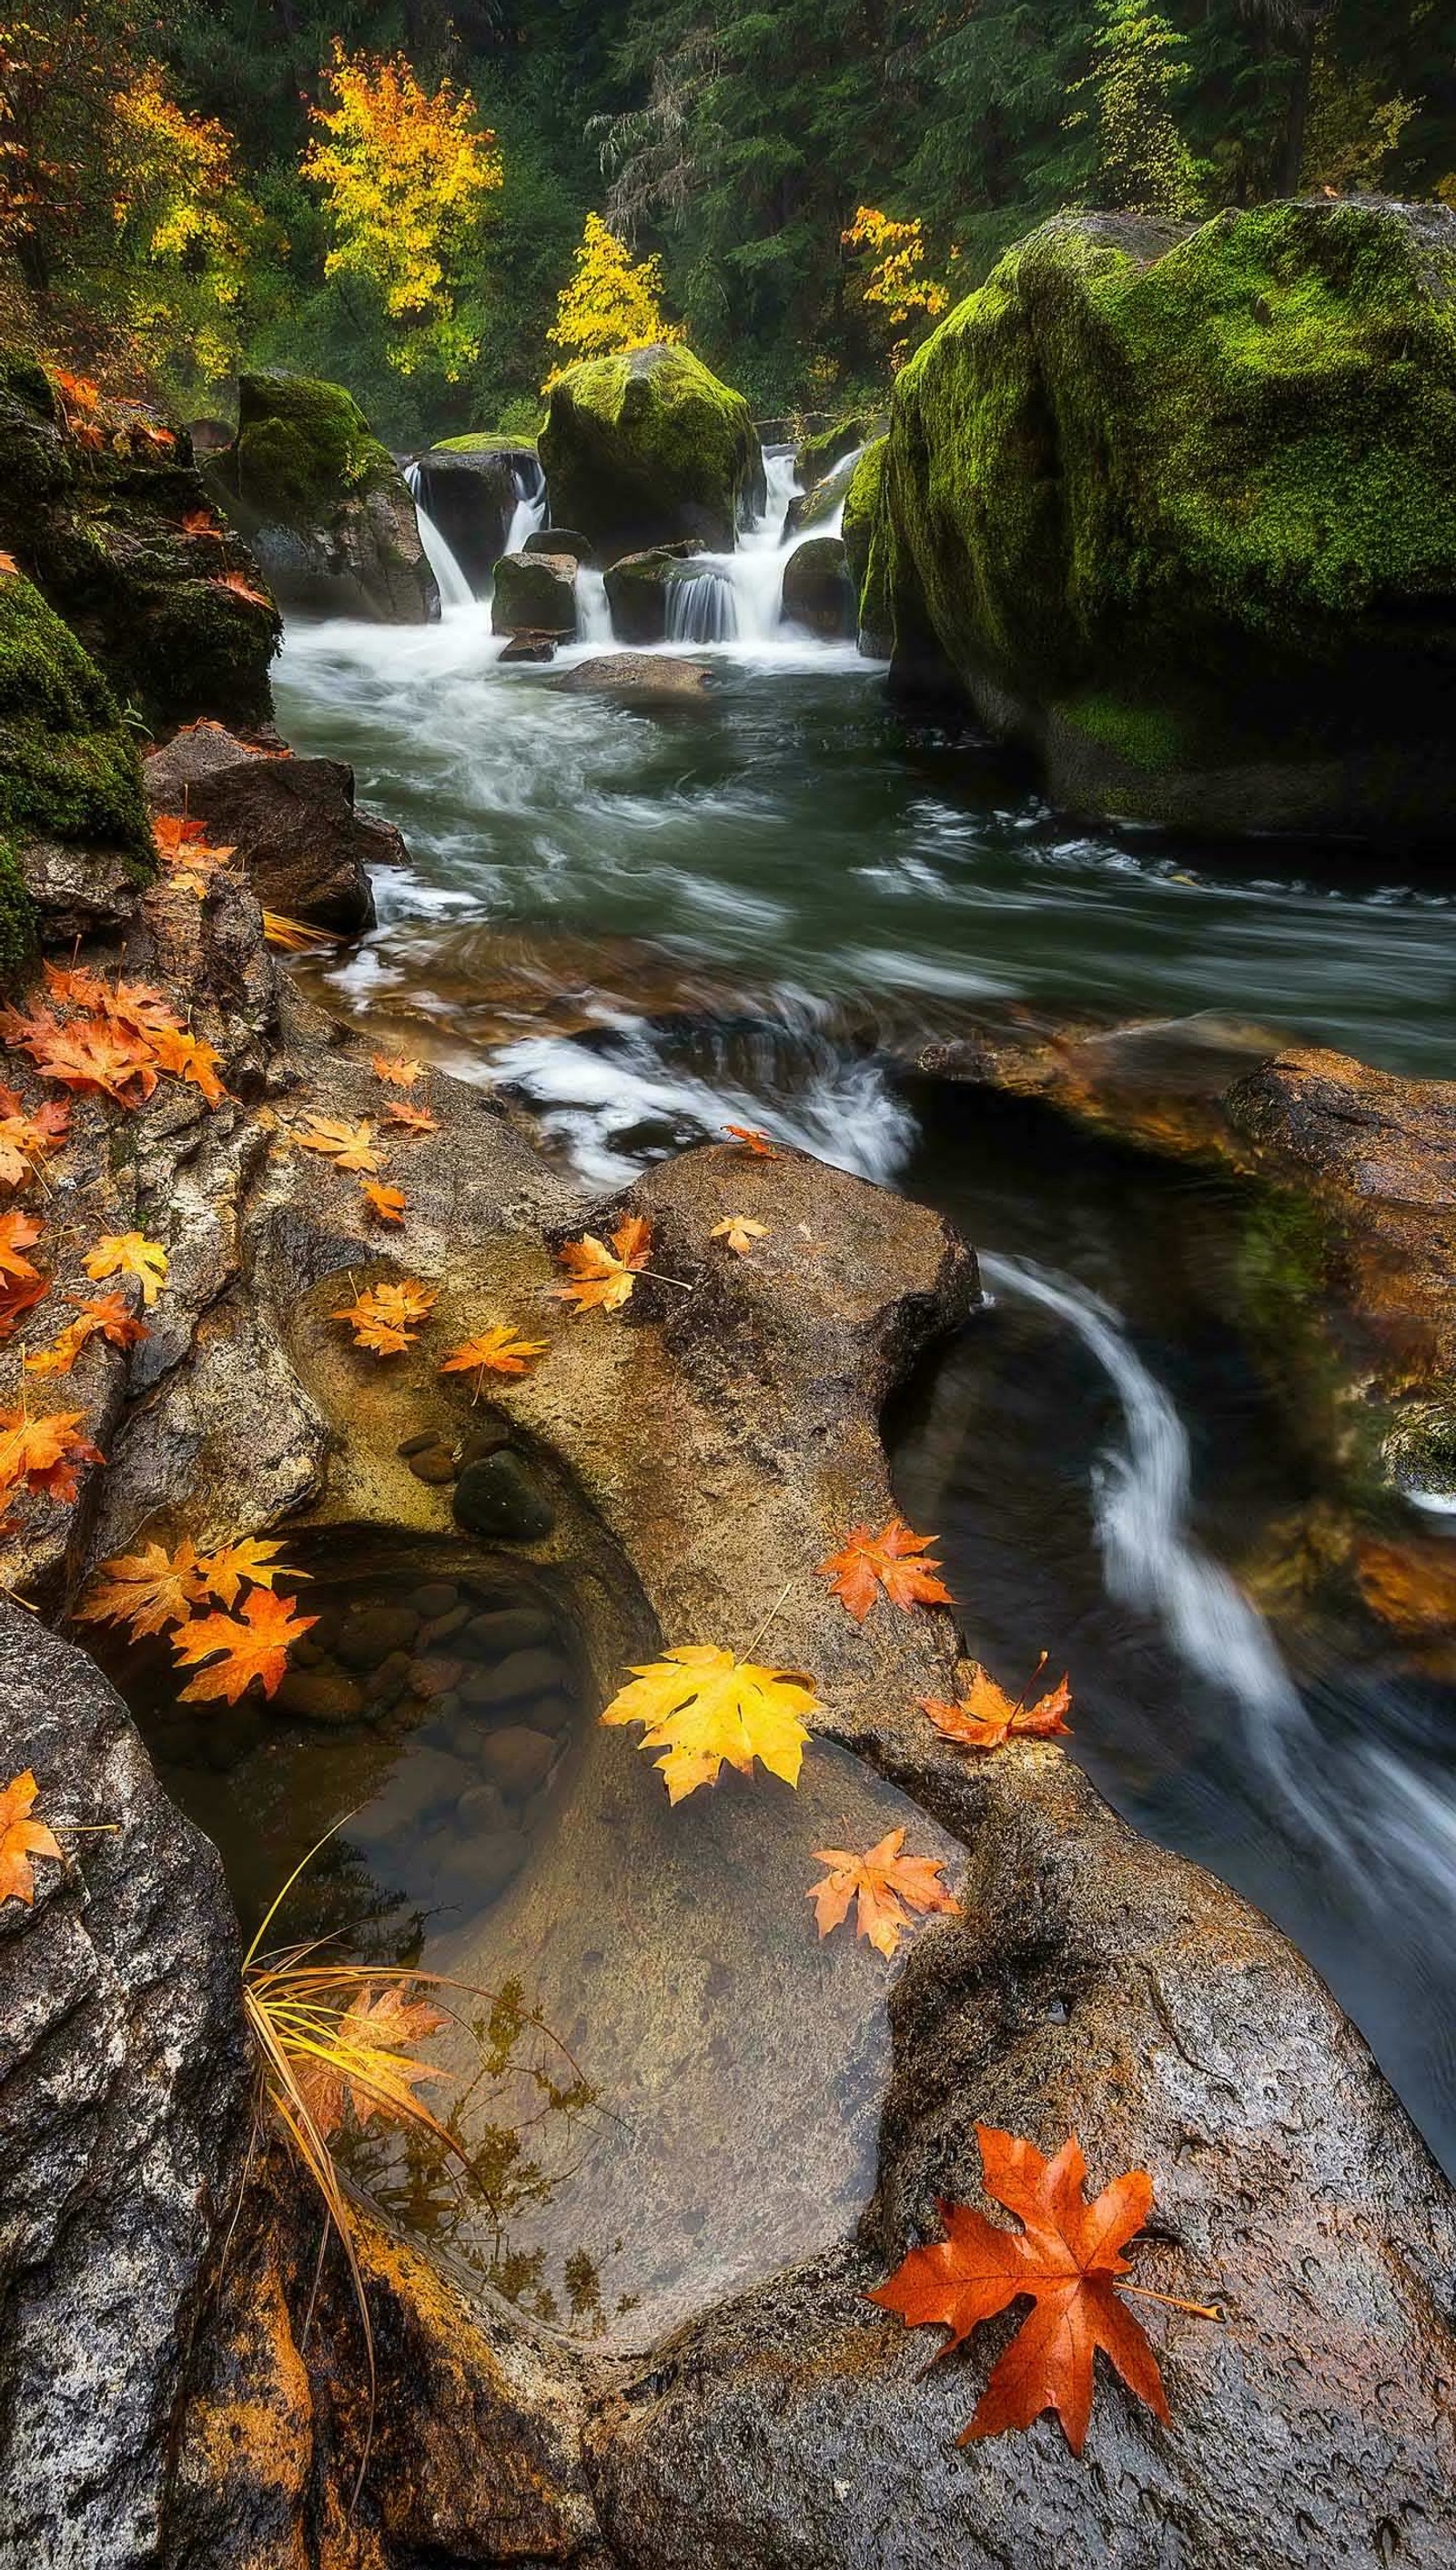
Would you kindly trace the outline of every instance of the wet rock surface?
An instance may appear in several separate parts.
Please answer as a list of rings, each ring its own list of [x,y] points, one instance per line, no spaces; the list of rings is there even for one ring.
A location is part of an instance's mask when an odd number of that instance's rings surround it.
[[[528,480],[539,485],[539,472],[534,445],[484,441],[432,448],[418,458],[418,502],[438,528],[477,596],[485,595],[495,562],[503,555],[521,487]]]
[[[521,554],[504,556],[495,564],[492,603],[492,630],[499,634],[527,636],[534,643],[547,636],[568,640],[576,635],[575,562],[569,554]]]
[[[553,384],[539,446],[552,516],[585,532],[603,566],[644,547],[688,539],[721,549],[732,547],[738,527],[763,505],[762,456],[746,404],[682,345],[657,345],[588,361],[566,369]]]
[[[853,639],[857,631],[856,597],[848,572],[844,545],[840,537],[812,537],[796,547],[783,568],[782,613],[785,621],[830,640]]]
[[[565,692],[621,696],[638,701],[700,699],[710,693],[709,671],[699,662],[652,651],[601,653],[565,673],[557,683]]]
[[[247,539],[275,595],[286,605],[317,613],[360,616],[384,623],[421,624],[438,613],[438,592],[420,542],[413,503],[397,464],[372,433],[361,411],[341,385],[261,370],[239,379],[239,428],[232,445],[209,460],[208,479],[231,518]]]
[[[144,761],[144,783],[153,811],[185,813],[205,823],[213,841],[240,848],[260,903],[270,910],[350,937],[373,925],[374,907],[367,867],[407,863],[405,844],[395,827],[355,808],[353,771],[339,760],[278,754],[267,744],[245,744],[216,724],[202,724],[179,735]]]

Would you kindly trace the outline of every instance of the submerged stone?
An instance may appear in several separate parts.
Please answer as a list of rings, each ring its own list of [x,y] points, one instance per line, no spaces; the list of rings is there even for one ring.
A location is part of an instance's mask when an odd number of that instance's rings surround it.
[[[500,1657],[529,1650],[550,1641],[553,1633],[552,1620],[544,1610],[533,1606],[486,1609],[471,1617],[466,1628],[471,1645],[485,1654]]]
[[[465,1467],[455,1486],[452,1504],[457,1521],[472,1533],[504,1540],[534,1541],[551,1532],[555,1513],[523,1458],[510,1449],[503,1449]]]

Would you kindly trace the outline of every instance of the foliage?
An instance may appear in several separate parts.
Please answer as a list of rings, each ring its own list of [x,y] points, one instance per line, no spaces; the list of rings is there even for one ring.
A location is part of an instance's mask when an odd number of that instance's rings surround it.
[[[484,200],[504,183],[494,136],[477,128],[473,96],[443,79],[433,91],[424,88],[406,58],[353,57],[336,40],[326,84],[331,103],[312,109],[317,135],[302,162],[303,175],[323,193],[333,241],[323,261],[325,276],[357,279],[379,298],[388,321],[400,326],[388,349],[389,362],[407,375],[430,371],[453,384],[480,351],[480,327],[473,308],[462,301],[467,254],[477,246]]]
[[[559,1252],[560,1263],[568,1269],[570,1282],[553,1290],[557,1297],[574,1303],[578,1319],[595,1308],[611,1314],[622,1309],[633,1295],[638,1274],[645,1269],[652,1246],[651,1225],[641,1216],[626,1216],[612,1234],[610,1247],[592,1233],[566,1243]]]
[[[901,222],[872,208],[861,206],[841,237],[847,247],[874,253],[861,291],[863,302],[882,311],[891,331],[901,333],[889,343],[890,364],[895,370],[903,362],[910,343],[902,328],[917,313],[930,323],[946,310],[950,298],[946,287],[924,272],[926,251],[923,224],[918,216]]]
[[[570,278],[559,295],[555,320],[546,335],[550,343],[562,351],[562,359],[547,377],[542,389],[548,392],[570,364],[589,358],[682,341],[682,328],[666,320],[661,307],[662,284],[661,261],[656,256],[634,264],[627,244],[595,214],[588,214]]]
[[[65,1855],[50,1827],[34,1812],[39,1790],[33,1771],[27,1769],[10,1779],[0,1790],[0,1905],[13,1898],[28,1907],[33,1906],[35,1886],[32,1860],[38,1856],[61,1863]]]
[[[892,1515],[876,1536],[867,1524],[854,1525],[841,1546],[818,1565],[817,1575],[829,1580],[831,1589],[858,1623],[864,1621],[882,1592],[893,1605],[907,1610],[917,1604],[952,1604],[950,1593],[935,1574],[941,1564],[925,1557],[935,1537],[914,1534],[898,1514]]]
[[[1035,2307],[995,2365],[961,2442],[1032,2425],[1044,2409],[1055,2408],[1073,2452],[1081,2455],[1090,2421],[1095,2354],[1100,2347],[1135,2393],[1166,2423],[1170,2414],[1153,2349],[1116,2289],[1132,2268],[1120,2251],[1145,2225],[1153,2204],[1153,2179],[1143,2170],[1130,2171],[1113,2181],[1089,2207],[1085,2199],[1086,2161],[1074,2136],[1050,2162],[1030,2141],[977,2124],[986,2192],[1025,2226],[1013,2231],[964,2206],[943,2205],[946,2241],[910,2251],[896,2272],[868,2298],[913,2326],[941,2326],[956,2347],[980,2324],[1027,2296]]]
[[[795,1786],[808,1733],[804,1722],[820,1708],[802,1674],[761,1666],[716,1645],[689,1644],[668,1651],[662,1659],[636,1667],[633,1682],[614,1696],[600,1719],[609,1726],[640,1722],[647,1726],[640,1746],[665,1752],[656,1762],[674,1804],[717,1780],[725,1763],[748,1775],[756,1758],[768,1772]]]
[[[143,356],[174,382],[202,394],[237,370],[245,340],[249,270],[262,245],[263,217],[239,179],[234,139],[219,120],[190,115],[169,92],[161,67],[147,62],[113,100],[112,149],[115,157],[117,252],[131,271],[129,317]]]
[[[821,1939],[845,1920],[852,1902],[856,1910],[856,1936],[863,1936],[885,1957],[893,1957],[914,1913],[959,1915],[959,1905],[939,1879],[944,1867],[942,1860],[906,1857],[903,1853],[906,1831],[897,1827],[862,1856],[838,1849],[815,1850],[815,1861],[830,1869],[823,1881],[809,1891]]]
[[[1188,78],[1187,46],[1167,17],[1145,0],[1098,0],[1091,70],[1074,93],[1090,101],[1067,119],[1070,132],[1090,130],[1087,202],[1098,208],[1171,216],[1189,215],[1196,208],[1199,190],[1193,159],[1177,122],[1176,103]]]
[[[983,1750],[999,1749],[1012,1737],[1043,1738],[1070,1733],[1064,1717],[1073,1701],[1066,1676],[1036,1702],[1027,1702],[1030,1687],[1019,1698],[1010,1698],[984,1668],[973,1666],[962,1697],[954,1703],[922,1698],[922,1709],[940,1733],[958,1746]],[[1035,1684],[1047,1662],[1044,1653],[1031,1683]]]

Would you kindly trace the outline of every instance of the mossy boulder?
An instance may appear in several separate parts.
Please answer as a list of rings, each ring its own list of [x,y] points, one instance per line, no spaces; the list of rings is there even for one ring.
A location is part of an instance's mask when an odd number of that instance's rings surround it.
[[[575,587],[576,563],[570,555],[518,554],[503,556],[495,565],[491,628],[498,634],[574,638],[577,630]]]
[[[706,548],[694,540],[655,547],[617,559],[604,577],[614,636],[620,642],[639,647],[668,640],[670,627],[669,592],[672,585]]]
[[[656,545],[692,538],[718,551],[732,548],[738,528],[764,506],[762,455],[746,404],[683,346],[657,346],[586,362],[568,370],[553,387],[539,446],[553,516],[587,535],[604,564]]]
[[[213,513],[187,434],[149,405],[105,394],[95,409],[68,411],[47,371],[32,356],[0,353],[0,547],[14,556],[98,663],[119,699],[158,729],[207,715],[253,726],[271,717],[268,666],[282,630],[250,552],[228,528],[198,529]]]
[[[518,502],[541,491],[541,471],[534,444],[517,439],[477,437],[444,442],[418,457],[414,489],[417,501],[438,528],[478,597],[489,589],[494,564],[506,551]]]
[[[1320,201],[1225,213],[1200,227],[1109,216],[1055,219],[1023,241],[915,354],[897,384],[877,532],[899,685],[955,684],[989,726],[1041,749],[1055,798],[1080,809],[1219,832],[1280,829],[1396,841],[1447,836],[1456,818],[1456,750],[1448,717],[1456,644],[1456,212],[1370,200]]]
[[[880,566],[883,550],[874,551],[874,532],[880,505],[887,440],[883,435],[864,448],[856,462],[844,496],[841,529],[847,568],[857,604],[858,628],[868,647],[874,648],[888,633],[888,609]]]
[[[799,440],[796,451],[796,468],[800,485],[807,491],[824,478],[839,463],[855,455],[873,440],[884,434],[888,426],[887,414],[862,411],[847,415],[830,426],[815,431]]]
[[[14,572],[0,577],[0,975],[11,973],[36,939],[37,909],[76,931],[112,921],[127,911],[152,871],[151,837],[136,742],[93,659],[28,579]]]
[[[856,594],[848,572],[844,545],[840,537],[810,537],[796,547],[784,567],[782,591],[782,620],[828,640],[854,639],[857,628]]]
[[[229,513],[248,538],[276,595],[288,606],[388,623],[422,624],[438,614],[438,591],[420,542],[414,505],[399,468],[347,391],[335,384],[273,371],[242,375],[238,435],[209,471]]]

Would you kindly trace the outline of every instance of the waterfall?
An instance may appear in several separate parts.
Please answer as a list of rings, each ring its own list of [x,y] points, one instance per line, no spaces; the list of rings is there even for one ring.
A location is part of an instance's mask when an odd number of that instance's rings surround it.
[[[613,638],[613,628],[604,575],[579,563],[575,572],[574,585],[578,641],[590,643],[610,643]]]
[[[666,637],[669,642],[697,644],[728,642],[739,639],[736,594],[727,566],[730,558],[711,558],[711,567],[688,569],[669,578],[666,593]]]
[[[516,502],[506,535],[504,552],[510,554],[522,551],[528,539],[542,528],[546,514],[546,487],[544,474],[538,460],[529,457],[513,464]]]
[[[693,556],[690,567],[670,581],[667,599],[667,640],[687,644],[763,643],[775,638],[780,624],[783,569],[789,549],[784,543],[784,521],[796,486],[793,449],[779,448],[764,452],[765,506],[741,531],[735,551]]]
[[[421,545],[437,585],[442,609],[474,604],[474,594],[470,584],[440,529],[422,506],[419,497],[421,470],[416,462],[405,467],[404,478],[414,503]]]

